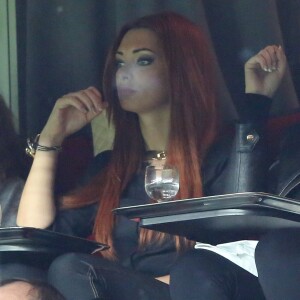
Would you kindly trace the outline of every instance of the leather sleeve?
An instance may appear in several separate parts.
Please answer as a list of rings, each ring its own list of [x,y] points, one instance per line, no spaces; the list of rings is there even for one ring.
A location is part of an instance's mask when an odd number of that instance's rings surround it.
[[[271,99],[264,96],[253,94],[245,94],[245,95],[239,110],[240,118],[239,122],[235,126],[235,133],[226,170],[227,175],[225,179],[224,193],[250,192],[267,192],[267,172],[268,164],[266,147],[264,130],[271,103]]]
[[[211,175],[206,180],[207,185],[205,187],[206,195],[223,194],[242,192],[265,192],[267,189],[267,169],[268,165],[264,133],[264,129],[272,100],[264,96],[253,94],[245,94],[243,99],[241,99],[239,110],[240,120],[236,122],[234,131],[233,138],[228,136],[226,143],[222,143],[218,146],[222,151],[214,151],[219,156],[213,155],[208,156],[209,163],[206,163],[206,166],[213,165],[213,170],[209,171]],[[205,176],[205,169],[203,173]]]
[[[253,192],[266,192],[267,188],[267,168],[268,168],[266,148],[263,134],[261,129],[256,126],[252,123],[247,123],[245,124],[241,123],[236,125],[235,135],[232,146],[226,169],[226,173],[224,187],[224,193]]]

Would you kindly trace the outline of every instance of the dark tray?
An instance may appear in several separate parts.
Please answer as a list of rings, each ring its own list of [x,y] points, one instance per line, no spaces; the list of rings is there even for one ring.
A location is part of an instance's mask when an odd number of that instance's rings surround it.
[[[75,252],[92,253],[97,251],[101,251],[109,248],[107,245],[81,238],[71,236],[47,230],[39,229],[28,227],[10,227],[8,228],[0,228],[0,251],[31,251],[38,252],[42,251],[51,252],[58,252],[62,253],[67,252]]]
[[[127,207],[118,208],[114,210],[115,213],[139,221],[141,227],[169,233],[184,236],[190,239],[214,244],[233,241],[239,239],[256,239],[267,232],[273,230],[290,227],[300,227],[300,202],[294,200],[265,193],[248,192],[244,193],[231,194],[189,199],[159,203]]]
[[[11,227],[7,228],[0,228],[0,263],[24,263],[41,268],[47,268],[54,258],[62,254],[69,252],[75,252],[92,254],[110,248],[107,245],[92,241],[55,232],[47,230],[39,229],[28,227]]]

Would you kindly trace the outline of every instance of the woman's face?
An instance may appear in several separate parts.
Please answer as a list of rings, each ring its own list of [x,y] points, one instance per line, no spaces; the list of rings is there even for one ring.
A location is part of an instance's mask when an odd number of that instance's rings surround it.
[[[116,54],[116,62],[117,66],[116,79],[116,83],[118,95],[121,106],[124,110],[134,112],[139,114],[143,114],[159,110],[168,106],[169,102],[169,95],[167,67],[163,51],[159,40],[156,34],[152,31],[148,29],[134,29],[127,32],[121,42]]]

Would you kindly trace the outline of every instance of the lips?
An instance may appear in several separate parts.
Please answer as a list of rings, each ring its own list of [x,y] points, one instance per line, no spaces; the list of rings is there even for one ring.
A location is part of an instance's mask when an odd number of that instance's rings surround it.
[[[122,99],[132,96],[136,91],[134,89],[128,88],[119,88],[117,89],[118,93],[118,97],[121,99]]]

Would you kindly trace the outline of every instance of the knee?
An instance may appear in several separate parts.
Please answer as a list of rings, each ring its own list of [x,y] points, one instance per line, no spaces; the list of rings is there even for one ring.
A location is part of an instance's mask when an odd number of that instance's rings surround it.
[[[299,260],[300,238],[300,231],[292,229],[284,229],[276,231],[267,234],[261,238],[256,248],[255,253],[255,259],[258,272],[259,276],[263,276],[263,274],[269,274],[276,273],[284,267],[288,265],[293,265]]]
[[[220,273],[220,266],[217,261],[217,257],[214,254],[207,251],[195,250],[188,252],[179,258],[176,263],[172,267],[170,272],[171,280],[180,280],[181,282],[186,280],[190,280],[190,278],[197,278],[200,282],[204,283],[205,282],[210,281]]]
[[[299,236],[300,232],[299,230],[284,229],[269,233],[262,237],[259,242],[256,248],[255,253],[255,258],[257,263],[264,262],[269,262],[273,264],[275,260],[276,261],[282,261],[282,259],[292,257],[294,250],[296,255],[298,255],[300,244],[300,239],[296,237]]]
[[[78,260],[77,259],[78,254],[74,253],[68,253],[57,257],[51,264],[50,268],[58,267],[59,269],[62,266],[71,265]]]
[[[51,264],[48,271],[48,282],[64,295],[68,299],[95,299],[104,293],[106,293],[106,283],[105,279],[101,274],[96,272],[94,268],[94,265],[100,258],[87,254],[75,253],[67,253],[56,258]],[[99,298],[104,300],[104,295],[103,298]]]
[[[185,254],[175,263],[170,272],[170,291],[172,299],[198,299],[196,300],[205,299],[220,299],[219,295],[226,294],[226,282],[230,279],[226,270],[222,267],[222,263],[219,259],[218,255],[204,250],[195,250]]]
[[[179,257],[172,267],[170,273],[172,275],[183,274],[183,277],[186,272],[188,272],[190,274],[192,270],[199,270],[199,264],[201,259],[201,255],[200,255],[194,251],[190,251]]]
[[[52,276],[55,277],[65,276],[66,274],[71,273],[81,268],[81,258],[82,254],[76,253],[68,253],[57,257],[51,264],[48,271],[48,275],[51,279]]]

